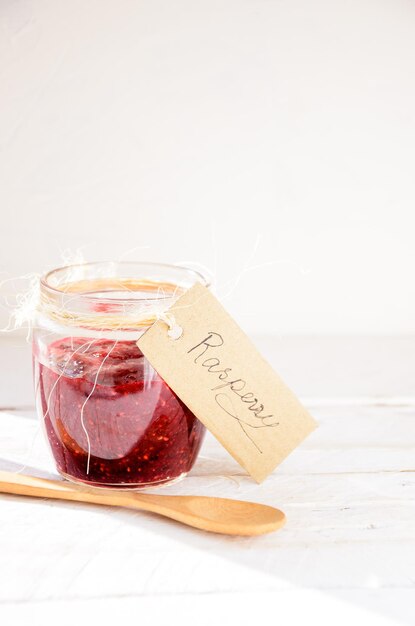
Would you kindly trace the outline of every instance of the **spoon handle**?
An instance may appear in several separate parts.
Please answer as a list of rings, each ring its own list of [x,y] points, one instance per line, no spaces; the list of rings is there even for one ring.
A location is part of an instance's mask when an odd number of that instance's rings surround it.
[[[79,485],[60,480],[56,481],[22,474],[0,471],[0,492],[18,495],[74,501],[116,506],[133,506],[131,492],[127,492],[98,488],[91,488],[87,486]],[[144,507],[138,507],[135,502],[135,508],[146,508]]]
[[[0,471],[0,492],[24,496],[81,502],[138,509],[162,515],[192,526],[201,527],[196,520],[190,519],[187,510],[189,501],[196,499],[201,500],[211,500],[211,498],[200,496],[173,496],[146,494],[120,490],[101,488],[95,488],[76,484],[65,481],[57,481],[20,474]]]
[[[170,517],[177,518],[170,509],[180,508],[180,503],[184,500],[189,500],[195,498],[209,500],[201,496],[172,496],[138,493],[133,491],[91,487],[60,480],[52,480],[16,473],[0,471],[0,492],[33,497],[56,499],[139,509],[153,512]]]

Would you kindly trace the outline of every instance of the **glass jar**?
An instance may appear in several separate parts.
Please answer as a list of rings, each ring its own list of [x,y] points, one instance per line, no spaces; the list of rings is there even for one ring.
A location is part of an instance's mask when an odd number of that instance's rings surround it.
[[[155,371],[136,345],[137,338],[187,289],[197,282],[207,285],[207,281],[198,273],[190,269],[160,264],[107,262],[67,266],[50,272],[41,280],[39,305],[33,340],[34,377],[37,408],[59,473],[70,480],[95,486],[137,488],[169,483],[184,477],[194,464],[206,429]]]

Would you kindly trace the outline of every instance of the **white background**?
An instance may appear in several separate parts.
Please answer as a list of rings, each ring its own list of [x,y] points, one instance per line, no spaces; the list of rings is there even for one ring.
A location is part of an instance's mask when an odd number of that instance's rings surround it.
[[[2,218],[0,260],[2,279],[58,266],[68,251],[80,248],[87,260],[115,258],[203,263],[215,272],[219,293],[243,327],[252,332],[299,333],[406,333],[415,331],[414,255],[415,75],[415,3],[402,0],[145,0],[2,0],[0,4],[0,205]]]

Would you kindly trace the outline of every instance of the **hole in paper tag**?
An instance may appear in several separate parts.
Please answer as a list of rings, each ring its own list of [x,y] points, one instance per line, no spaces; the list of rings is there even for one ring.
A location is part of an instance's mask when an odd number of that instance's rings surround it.
[[[237,461],[259,483],[316,427],[316,423],[214,296],[202,284],[196,284],[179,298],[164,316],[150,327],[138,340],[137,345],[159,374],[198,418],[214,435]],[[166,322],[169,328],[166,333]]]

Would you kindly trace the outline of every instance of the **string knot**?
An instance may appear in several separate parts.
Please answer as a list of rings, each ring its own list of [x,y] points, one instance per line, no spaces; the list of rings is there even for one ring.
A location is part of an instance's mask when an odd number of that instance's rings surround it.
[[[158,314],[158,318],[164,322],[168,327],[167,333],[169,337],[175,340],[179,339],[183,333],[183,328],[177,323],[173,314],[167,312]]]

